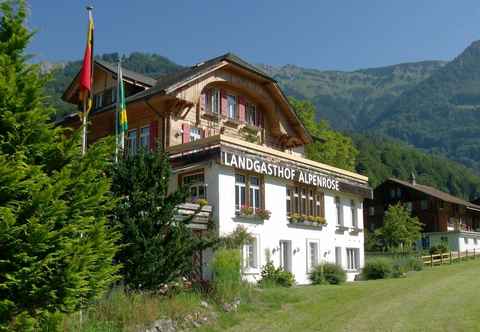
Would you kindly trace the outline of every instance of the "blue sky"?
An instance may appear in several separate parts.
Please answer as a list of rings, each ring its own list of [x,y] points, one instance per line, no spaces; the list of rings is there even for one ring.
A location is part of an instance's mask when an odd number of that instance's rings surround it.
[[[100,53],[141,51],[161,54],[180,64],[187,65],[230,51],[254,63],[265,63],[275,65],[293,64],[309,68],[348,70],[430,59],[449,60],[455,57],[474,40],[480,39],[480,2],[472,0],[334,0],[290,1],[244,0],[240,1],[216,0],[175,0],[171,1],[151,0],[92,0],[88,1],[67,0],[30,0],[31,15],[29,19],[29,26],[38,30],[29,51],[37,55],[37,60],[60,61],[81,58],[84,47],[87,21],[85,7],[87,3],[94,5],[95,33],[95,53]]]

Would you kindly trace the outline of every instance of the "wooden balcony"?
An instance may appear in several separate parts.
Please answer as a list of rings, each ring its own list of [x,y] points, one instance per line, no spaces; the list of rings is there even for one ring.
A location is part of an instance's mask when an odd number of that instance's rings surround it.
[[[181,221],[192,218],[189,223],[189,227],[195,230],[207,230],[212,217],[213,207],[210,205],[206,205],[200,206],[199,204],[191,203],[183,203],[177,207],[177,211],[176,220]]]

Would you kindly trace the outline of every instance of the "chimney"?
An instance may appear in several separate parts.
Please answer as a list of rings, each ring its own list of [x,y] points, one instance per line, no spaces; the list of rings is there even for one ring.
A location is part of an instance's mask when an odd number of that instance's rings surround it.
[[[414,173],[412,172],[410,177],[410,181],[412,185],[416,185],[416,179]]]

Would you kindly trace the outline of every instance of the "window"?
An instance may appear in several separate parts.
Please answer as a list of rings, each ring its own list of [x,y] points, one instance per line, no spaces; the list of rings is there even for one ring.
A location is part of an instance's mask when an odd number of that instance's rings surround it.
[[[357,248],[347,248],[347,270],[358,270],[359,268],[359,249]]]
[[[400,199],[402,195],[402,191],[401,188],[397,188],[396,190],[397,198]]]
[[[319,241],[307,241],[307,270],[310,271],[316,266],[319,264]]]
[[[246,206],[246,176],[241,174],[236,174],[235,177],[235,204],[236,211],[240,211],[242,207]]]
[[[464,242],[465,244],[469,244],[469,239],[466,237],[464,237]]]
[[[289,240],[281,240],[280,243],[280,267],[285,271],[291,272],[292,262],[292,250],[291,241]]]
[[[235,206],[237,213],[244,207],[253,207],[253,214],[258,209],[263,207],[262,190],[262,178],[258,176],[253,175],[239,174],[237,172],[235,179],[236,179],[235,188]]]
[[[251,240],[243,246],[243,265],[245,269],[256,269],[259,267],[258,256],[259,248],[258,243],[258,239],[256,235],[253,235]]]
[[[146,149],[148,149],[149,145],[150,129],[149,127],[142,127],[140,131],[140,146]]]
[[[337,225],[339,226],[343,226],[343,210],[340,198],[339,197],[335,197],[336,211],[337,221]]]
[[[412,202],[406,202],[405,205],[405,207],[411,214],[412,210]]]
[[[211,89],[213,90],[208,91],[206,97],[206,108],[207,112],[209,112],[217,114],[219,113],[220,103],[220,91],[216,89]]]
[[[232,95],[227,95],[227,114],[230,119],[236,119],[237,117],[237,100],[236,96]]]
[[[375,214],[375,207],[371,206],[371,208],[370,206],[368,210],[369,212],[369,216],[374,216]]]
[[[188,187],[189,197],[189,202],[194,202],[199,199],[206,199],[207,197],[206,186],[204,180],[204,175],[203,170],[195,173],[186,174],[181,176],[183,186]]]
[[[351,200],[351,213],[352,223],[352,227],[357,228],[358,228],[358,221],[357,208],[356,204],[354,200]]]
[[[420,205],[422,210],[427,210],[428,208],[428,200],[424,199],[426,200],[421,200]]]
[[[260,194],[260,180],[258,176],[250,176],[249,196],[249,200],[250,206],[254,208],[255,209],[257,209],[261,207]]]
[[[93,98],[93,107],[96,108],[101,108],[103,105],[103,94],[101,93],[97,94],[95,94]]]
[[[307,215],[307,201],[306,190],[307,189],[303,188],[301,190],[301,214]]]
[[[128,132],[127,142],[128,154],[133,155],[136,153],[137,149],[137,131],[138,130],[134,129]]]
[[[257,111],[256,106],[250,103],[247,103],[246,106],[246,122],[254,126],[258,126],[257,115]]]
[[[286,206],[287,214],[288,216],[291,212],[292,214],[291,199],[291,189],[287,187],[286,190]]]
[[[393,188],[391,189],[390,190],[390,198],[393,199],[396,197],[396,192],[394,188]]]
[[[342,248],[340,247],[335,247],[335,264],[339,265],[337,266],[342,266]]]
[[[189,132],[190,138],[189,140],[190,142],[198,140],[201,138],[201,129],[196,127],[191,127],[190,130],[190,134]]]
[[[287,198],[287,213],[291,213],[300,214],[308,216],[324,216],[324,199],[323,193],[317,191],[311,187],[307,186],[297,186],[293,187],[288,187],[286,192]]]

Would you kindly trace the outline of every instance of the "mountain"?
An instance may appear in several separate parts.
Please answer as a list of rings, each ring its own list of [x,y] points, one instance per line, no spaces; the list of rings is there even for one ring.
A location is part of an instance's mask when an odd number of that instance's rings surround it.
[[[472,43],[462,54],[433,73],[429,77],[401,95],[370,123],[367,129],[375,131],[401,140],[428,151],[434,151],[445,155],[479,171],[480,167],[480,41]]]
[[[423,61],[425,62],[409,63],[377,68],[358,70],[350,72],[338,71],[326,71],[302,68],[292,65],[288,65],[277,68],[265,65],[260,66],[278,81],[287,94],[302,99],[310,99],[318,109],[318,119],[325,118],[338,130],[358,131],[369,126],[372,120],[381,114],[395,99],[427,78],[447,63],[442,61]]]

